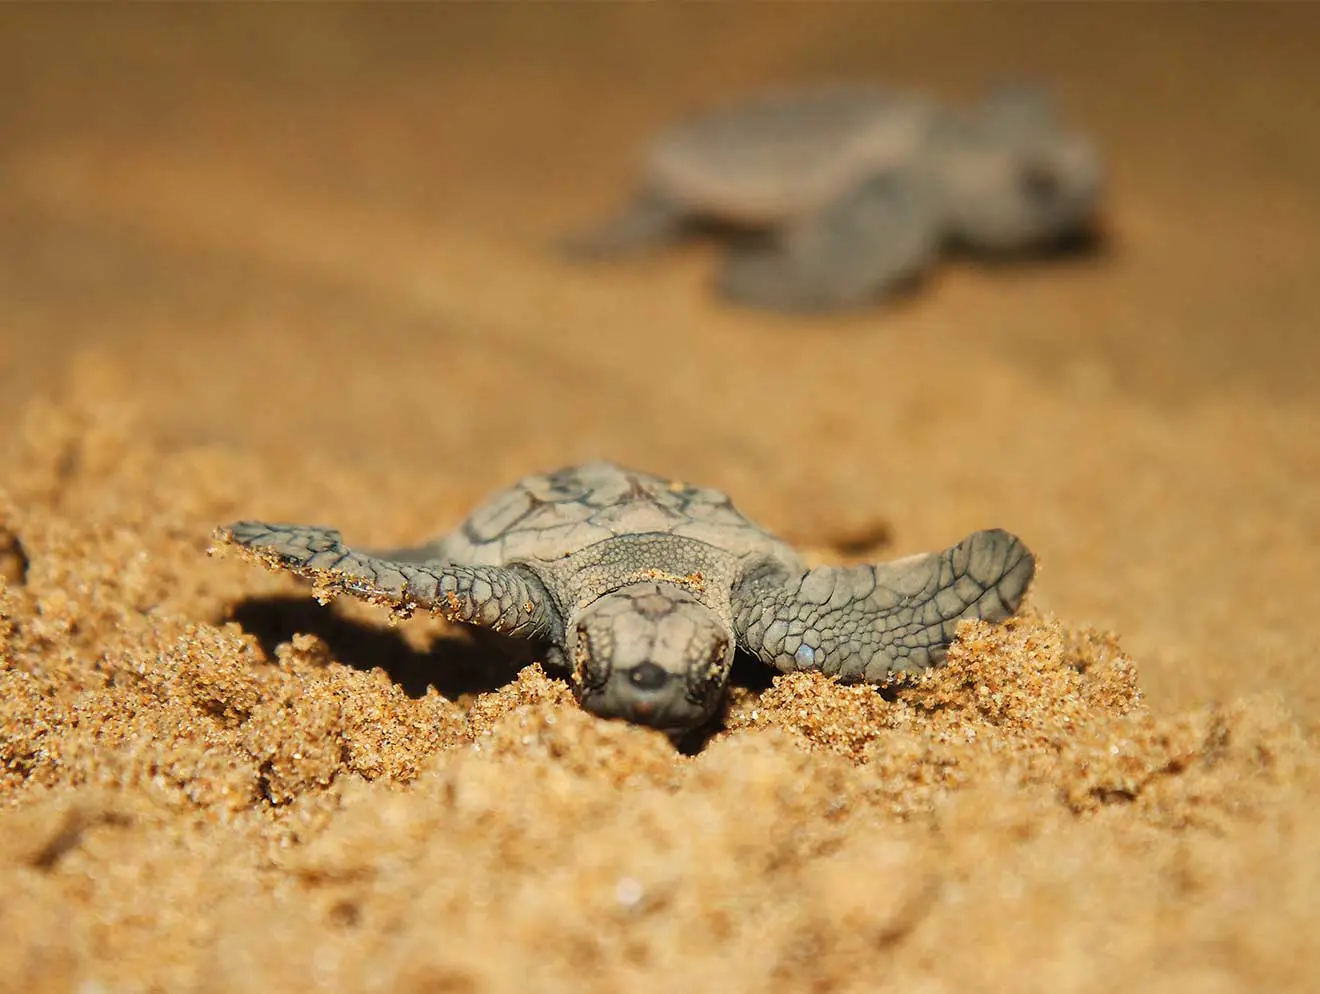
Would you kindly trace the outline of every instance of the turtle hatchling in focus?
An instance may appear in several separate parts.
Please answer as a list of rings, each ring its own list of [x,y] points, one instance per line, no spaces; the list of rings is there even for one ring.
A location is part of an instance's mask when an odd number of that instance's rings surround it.
[[[899,673],[914,673],[941,662],[962,618],[1000,621],[1015,612],[1034,573],[1034,557],[1019,539],[1001,530],[977,531],[946,550],[874,565],[807,567],[793,549],[742,515],[725,494],[600,462],[528,477],[489,498],[455,531],[422,547],[378,552],[352,551],[331,528],[243,521],[220,528],[215,537],[266,564],[311,578],[322,601],[343,592],[407,615],[421,607],[448,619],[539,642],[546,664],[570,672],[575,696],[588,712],[660,728],[676,736],[705,725],[719,711],[736,648],[781,671],[818,670],[850,682],[885,683]]]

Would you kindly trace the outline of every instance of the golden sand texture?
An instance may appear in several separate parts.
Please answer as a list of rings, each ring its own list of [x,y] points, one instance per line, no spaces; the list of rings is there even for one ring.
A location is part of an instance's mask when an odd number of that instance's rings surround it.
[[[498,991],[1309,992],[1320,989],[1320,688],[1316,553],[1320,545],[1320,159],[1316,5],[911,5],[474,5],[0,8],[0,992]],[[457,523],[478,498],[524,473],[600,457],[727,490],[742,509],[822,562],[941,549],[977,527],[1011,528],[1039,555],[1027,609],[1006,626],[966,625],[944,668],[885,694],[812,676],[740,671],[725,729],[690,755],[648,730],[584,716],[561,681],[491,640],[420,617],[392,627],[384,612],[353,601],[322,608],[296,580],[208,551],[213,528],[240,517],[327,524],[364,547],[425,541]],[[548,246],[622,197],[636,151],[654,129],[694,106],[785,79],[880,78],[962,101],[998,75],[1045,77],[1104,150],[1110,181],[1102,252],[1004,267],[951,259],[905,301],[848,315],[787,319],[725,306],[709,294],[713,245],[596,269],[566,265]]]
[[[966,623],[946,665],[887,696],[813,675],[777,676],[768,690],[737,689],[725,730],[694,756],[680,755],[660,733],[587,717],[562,684],[532,664],[510,685],[449,702],[432,687],[410,696],[384,669],[347,665],[321,635],[298,633],[269,650],[229,618],[245,600],[296,595],[295,583],[205,555],[205,523],[223,514],[257,466],[204,449],[167,453],[134,440],[130,420],[45,406],[32,411],[11,463],[4,530],[27,567],[1,589],[0,756],[0,956],[9,989],[200,990],[642,990],[657,979],[698,990],[1071,989],[1232,989],[1244,983],[1279,989],[1316,980],[1317,946],[1308,926],[1320,857],[1314,834],[1316,752],[1276,701],[1251,698],[1158,718],[1141,701],[1137,668],[1115,638],[1030,612],[1004,626]],[[397,644],[385,665],[408,658],[406,639],[455,642],[440,624],[391,630],[382,613],[343,625]]]

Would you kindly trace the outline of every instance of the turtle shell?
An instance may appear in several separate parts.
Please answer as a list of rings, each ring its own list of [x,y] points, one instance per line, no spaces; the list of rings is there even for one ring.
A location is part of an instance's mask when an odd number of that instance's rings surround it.
[[[468,519],[436,547],[440,558],[453,563],[491,565],[558,560],[607,539],[641,534],[670,534],[703,542],[737,556],[753,554],[772,557],[795,567],[801,563],[793,549],[745,517],[722,491],[668,480],[602,462],[527,477],[497,493],[475,509]]]
[[[736,224],[768,225],[821,208],[867,174],[909,164],[923,153],[935,110],[932,104],[917,96],[875,86],[835,85],[773,92],[707,111],[679,122],[661,133],[650,148],[645,167],[645,181],[652,190],[697,212]]]

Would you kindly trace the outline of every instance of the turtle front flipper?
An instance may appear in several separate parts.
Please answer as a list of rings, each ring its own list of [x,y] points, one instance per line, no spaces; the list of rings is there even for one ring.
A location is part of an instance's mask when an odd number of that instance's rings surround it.
[[[940,246],[941,224],[935,192],[929,181],[912,170],[891,170],[860,179],[832,202],[768,236],[753,236],[733,245],[717,279],[717,289],[730,300],[751,306],[790,312],[848,308],[875,302],[915,279],[931,264]]]
[[[383,559],[344,547],[339,531],[322,527],[243,521],[218,529],[213,538],[224,544],[235,546],[270,569],[284,569],[312,580],[317,598],[324,604],[341,592],[388,608],[405,618],[420,606],[451,621],[476,625],[510,636],[545,640],[560,631],[559,613],[549,593],[532,573],[517,566],[470,566]]]
[[[818,670],[848,681],[882,683],[898,672],[918,672],[943,660],[961,619],[1003,620],[1015,612],[1035,571],[1034,557],[1018,538],[1000,529],[976,532],[944,552],[923,554],[883,564],[848,567],[821,567],[794,574],[767,560],[746,572],[733,591],[735,630],[741,646],[780,671]]]

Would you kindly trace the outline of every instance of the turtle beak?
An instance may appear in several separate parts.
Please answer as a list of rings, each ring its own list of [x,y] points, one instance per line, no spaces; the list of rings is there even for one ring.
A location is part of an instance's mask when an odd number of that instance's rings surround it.
[[[630,709],[632,718],[637,721],[643,723],[650,724],[656,712],[656,704],[652,701],[638,701],[633,703]]]

